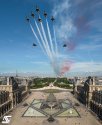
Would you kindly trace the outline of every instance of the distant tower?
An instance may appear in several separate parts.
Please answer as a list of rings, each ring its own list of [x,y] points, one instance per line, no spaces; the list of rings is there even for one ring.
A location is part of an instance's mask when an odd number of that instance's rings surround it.
[[[18,77],[18,73],[16,69],[16,77]]]
[[[9,81],[10,83],[9,78],[9,77],[7,77],[7,85],[9,85]]]
[[[95,77],[93,77],[93,85],[97,84],[95,82]]]

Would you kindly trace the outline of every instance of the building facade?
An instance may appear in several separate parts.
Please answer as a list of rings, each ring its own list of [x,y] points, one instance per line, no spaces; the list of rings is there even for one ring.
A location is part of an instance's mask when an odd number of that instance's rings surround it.
[[[12,108],[12,101],[9,96],[10,92],[9,94],[9,91],[0,91],[0,117],[1,117],[11,110]]]
[[[100,91],[99,91],[95,90],[97,91],[93,91],[92,95],[92,99],[90,101],[90,109],[97,114],[97,115],[102,121],[102,90]]]
[[[78,84],[76,81],[76,84],[74,86],[73,91],[76,98],[81,102],[87,106],[85,107],[87,107],[97,114],[97,115],[101,120],[102,118],[102,81],[100,81],[100,79],[96,77],[90,77],[90,76],[84,81],[78,81]]]
[[[28,95],[29,91],[28,84],[28,82],[25,78],[23,81],[24,84],[20,83],[21,80],[19,80],[13,77],[8,77],[7,79],[7,83],[3,85],[4,84],[0,85],[0,118],[1,118],[7,113],[15,107],[21,102],[22,102],[23,99]]]

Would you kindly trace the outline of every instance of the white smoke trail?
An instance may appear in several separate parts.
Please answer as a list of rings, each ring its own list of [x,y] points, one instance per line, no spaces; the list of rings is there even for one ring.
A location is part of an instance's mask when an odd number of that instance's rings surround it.
[[[47,48],[42,35],[39,28],[37,23],[36,20],[34,20],[36,27],[38,31],[40,37],[43,45],[48,56],[50,59],[50,55],[48,49],[49,48]]]
[[[46,44],[46,46],[47,46],[50,53],[51,59],[50,57],[51,64],[56,74],[58,74],[56,69],[56,65],[55,67],[56,64],[54,65],[56,59],[51,50],[50,49],[47,39],[43,25],[43,23],[41,21],[40,23],[42,31]],[[39,17],[40,19],[40,14]]]
[[[31,24],[30,22],[30,27],[33,33],[39,44],[41,48],[45,55],[46,55],[45,50],[44,52],[43,46],[42,46],[38,37],[34,30],[32,25]]]
[[[50,42],[51,48],[53,55],[54,57],[55,55],[55,54],[53,46],[52,39],[49,26],[47,19],[46,17],[46,19],[47,29]]]
[[[35,25],[39,34],[40,37],[38,39],[38,37],[34,30],[32,25],[30,23],[30,27],[34,35],[39,43],[39,44],[41,48],[44,52],[45,54],[46,52],[46,54],[49,58],[51,62],[52,67],[53,67],[54,71],[58,77],[59,75],[59,69],[58,71],[59,67],[58,63],[56,63],[56,61],[57,55],[56,57],[57,49],[57,43],[56,43],[55,44],[56,49],[54,50],[54,45],[52,41],[51,33],[47,19],[46,21],[47,29],[49,38],[50,42],[49,40],[50,44],[49,45],[48,41],[44,27],[42,22],[40,22],[40,27],[41,25],[40,29],[39,27],[35,19],[34,18]],[[55,30],[54,31],[54,41],[56,42],[56,41]],[[41,31],[42,29],[42,33]],[[42,45],[41,43],[42,41]],[[40,16],[39,17],[40,19]],[[56,53],[55,51],[56,50]]]
[[[53,27],[54,37],[55,45],[56,55],[58,55],[58,47],[56,39],[56,34],[54,24]]]
[[[46,45],[48,49],[48,51],[50,55],[51,59],[50,57],[51,61],[53,60],[53,56],[48,44],[47,38],[45,32],[42,22],[40,22],[42,31],[45,41]]]

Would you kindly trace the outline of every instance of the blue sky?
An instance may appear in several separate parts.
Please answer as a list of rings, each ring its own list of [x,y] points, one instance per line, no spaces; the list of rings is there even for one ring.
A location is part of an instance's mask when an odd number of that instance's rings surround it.
[[[102,1],[98,0],[92,0],[94,1],[86,0],[48,0],[50,1],[44,0],[1,0],[0,3],[0,71],[1,73],[10,72],[16,72],[16,70],[19,72],[25,72],[44,73],[55,74],[51,65],[50,59],[46,56],[45,56],[31,30],[28,23],[25,21],[25,17],[30,15],[31,11],[35,12],[35,7],[37,4],[40,8],[42,13],[45,9],[48,14],[48,17],[49,25],[51,29],[51,34],[52,32],[52,25],[50,19],[49,21],[50,16],[54,15],[55,19],[55,22],[54,22],[59,53],[59,57],[61,57],[61,60],[69,60],[73,62],[73,63],[69,72],[68,70],[68,74],[71,72],[101,72],[102,70]],[[69,42],[76,47],[72,51],[68,48],[62,48],[63,44],[68,44]],[[33,47],[32,45],[33,43],[37,43],[37,47]],[[37,31],[34,26],[34,30],[37,34],[38,35]],[[41,14],[42,20],[44,20],[44,18]],[[31,18],[31,22],[33,26],[33,22]],[[45,31],[47,31],[46,28]],[[36,16],[37,18],[37,13]],[[45,22],[44,25],[45,27]]]

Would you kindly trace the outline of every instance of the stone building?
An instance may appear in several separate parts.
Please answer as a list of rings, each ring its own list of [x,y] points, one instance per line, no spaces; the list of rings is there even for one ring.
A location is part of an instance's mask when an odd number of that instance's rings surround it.
[[[100,81],[99,83],[99,79],[96,77],[92,77],[90,76],[86,78],[86,81],[85,79],[83,80],[81,79],[80,81],[79,78],[76,82],[76,84],[74,84],[74,88],[73,89],[74,93],[78,99],[82,102],[88,107],[90,104],[90,100],[92,99],[92,95],[93,91],[98,90],[102,90],[102,85]]]
[[[84,84],[83,83],[84,79],[76,77],[75,76],[73,87],[73,93],[78,100],[85,104],[85,99],[82,98],[85,98],[84,89]]]
[[[97,91],[93,91],[92,95],[92,99],[90,101],[90,109],[97,114],[97,115],[102,121],[102,90],[100,91],[99,91],[95,90]]]
[[[96,77],[87,77],[89,78],[85,81],[84,86],[84,90],[85,98],[86,106],[89,107],[90,105],[90,101],[92,98],[93,92],[96,90],[102,90],[102,84],[100,83],[98,78]]]
[[[28,85],[28,81],[25,79],[23,79],[23,83],[24,83],[26,84],[22,84],[21,81],[22,80],[19,80],[13,77],[8,77],[7,79],[7,83],[5,84],[0,85],[0,110],[1,114],[0,112],[0,117],[2,117],[11,110],[15,107],[21,102],[22,102],[22,100],[26,97],[29,92]]]
[[[74,94],[79,101],[86,105],[86,107],[87,107],[97,114],[99,118],[100,117],[102,120],[102,80],[101,82],[100,78],[94,77],[90,77],[90,76],[84,81],[79,81],[75,83],[77,84],[75,84],[73,89],[74,93]]]
[[[9,91],[0,91],[0,117],[1,117],[11,110],[12,108],[12,101],[9,97],[9,93],[10,95]]]

